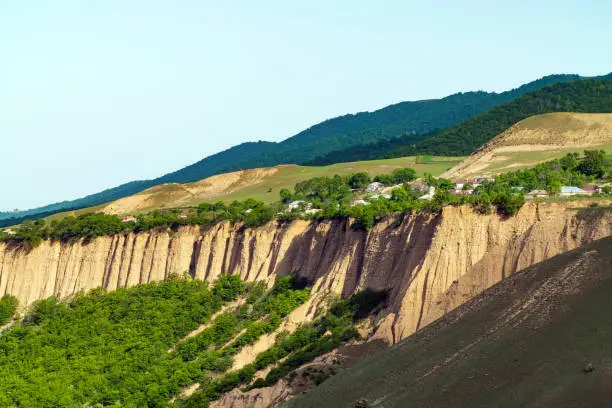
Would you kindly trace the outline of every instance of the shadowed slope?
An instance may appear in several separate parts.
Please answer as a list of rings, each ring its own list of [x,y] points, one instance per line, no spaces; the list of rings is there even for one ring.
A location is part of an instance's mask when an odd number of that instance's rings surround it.
[[[376,355],[324,383],[318,388],[289,402],[288,407],[355,407],[356,402],[362,400],[363,406],[382,407],[559,407],[586,407],[611,406],[612,390],[609,386],[612,376],[612,311],[612,238],[608,237],[570,252],[549,259],[509,278],[392,348]]]

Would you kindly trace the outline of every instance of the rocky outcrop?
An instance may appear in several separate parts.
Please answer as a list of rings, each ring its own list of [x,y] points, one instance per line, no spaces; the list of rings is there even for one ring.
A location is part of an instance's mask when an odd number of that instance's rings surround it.
[[[238,389],[235,389],[225,394],[218,400],[212,402],[210,408],[265,408],[275,404],[280,403],[289,399],[297,393],[286,381],[281,379],[274,386],[259,388],[244,392]]]
[[[576,204],[560,202],[527,203],[515,217],[504,219],[495,214],[479,215],[469,207],[445,207],[441,214],[426,213],[389,217],[368,232],[353,230],[345,220],[313,222],[270,223],[260,228],[244,229],[221,223],[202,233],[197,227],[180,228],[177,232],[166,231],[112,236],[69,244],[47,241],[29,251],[0,242],[0,295],[7,293],[17,296],[23,306],[52,295],[62,297],[101,286],[108,290],[163,279],[172,273],[187,273],[198,279],[214,280],[221,272],[238,274],[245,280],[260,280],[295,272],[311,280],[314,294],[333,292],[346,296],[366,287],[390,291],[389,305],[378,318],[376,337],[395,343],[505,277],[523,268],[596,239],[612,234],[612,211],[572,210],[571,205],[587,206],[587,201]]]

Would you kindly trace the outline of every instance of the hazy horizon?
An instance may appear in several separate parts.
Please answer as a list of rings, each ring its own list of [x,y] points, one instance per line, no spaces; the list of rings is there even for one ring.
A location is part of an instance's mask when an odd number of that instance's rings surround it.
[[[6,176],[0,194],[0,210],[27,209],[91,194],[129,181],[155,178],[240,143],[259,140],[280,141],[324,120],[349,113],[372,111],[402,101],[441,98],[457,92],[484,90],[502,92],[549,74],[602,75],[612,71],[612,55],[606,51],[612,31],[606,21],[612,10],[607,2],[593,1],[576,5],[569,1],[517,2],[502,6],[476,0],[455,4],[449,1],[426,2],[312,2],[304,6],[262,1],[256,5],[227,2],[219,6],[209,2],[145,2],[90,4],[62,1],[30,7],[20,3],[0,5],[0,48],[5,62],[0,68],[0,132],[2,143],[0,169]]]

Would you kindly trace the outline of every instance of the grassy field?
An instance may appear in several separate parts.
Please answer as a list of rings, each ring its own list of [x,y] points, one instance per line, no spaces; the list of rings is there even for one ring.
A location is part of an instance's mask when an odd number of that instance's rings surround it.
[[[255,185],[245,186],[238,191],[218,197],[224,201],[241,200],[248,198],[252,198],[266,202],[278,201],[278,194],[281,188],[288,188],[292,190],[296,183],[310,178],[322,176],[345,175],[356,172],[366,171],[372,176],[384,173],[389,173],[397,168],[408,167],[414,168],[420,177],[425,173],[430,173],[437,176],[461,161],[464,157],[434,157],[424,163],[416,163],[415,156],[390,159],[344,163],[340,163],[327,166],[316,167],[304,166],[278,166],[279,170],[277,174]]]
[[[279,200],[279,193],[282,188],[293,189],[296,183],[310,178],[323,176],[344,175],[356,172],[366,171],[372,176],[383,173],[389,173],[398,168],[409,167],[414,168],[419,176],[428,173],[436,176],[449,169],[461,161],[463,157],[434,157],[429,158],[425,163],[416,163],[416,157],[409,157],[335,164],[327,166],[312,166],[282,165],[271,168],[253,169],[213,176],[197,182],[182,184],[173,183],[156,186],[134,195],[103,205],[71,212],[56,214],[48,218],[48,220],[58,219],[70,215],[78,215],[89,212],[100,211],[117,214],[131,214],[142,213],[161,208],[181,208],[195,206],[203,202],[243,200],[249,198],[271,203]]]
[[[602,144],[602,145],[585,148],[565,148],[553,149],[545,151],[502,152],[497,152],[486,170],[489,172],[503,172],[532,167],[537,164],[542,162],[560,158],[569,153],[578,153],[582,156],[585,149],[601,149],[606,151],[608,159],[612,159],[612,143]]]
[[[612,238],[608,237],[570,252],[549,259],[503,281],[454,311],[390,349],[383,351],[326,381],[318,387],[286,403],[286,407],[352,408],[357,407],[451,407],[455,408],[498,407],[612,407],[612,348],[612,264]]]

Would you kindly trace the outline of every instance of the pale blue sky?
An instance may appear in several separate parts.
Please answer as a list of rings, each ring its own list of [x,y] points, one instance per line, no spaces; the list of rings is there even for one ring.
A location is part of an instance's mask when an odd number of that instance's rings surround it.
[[[603,74],[612,71],[612,54],[610,50],[612,3],[606,0],[420,1],[150,1],[38,1],[0,0],[0,209],[27,208],[79,197],[135,179],[153,178],[241,142],[251,140],[282,140],[313,124],[341,114],[376,109],[399,101],[442,97],[458,91],[479,90],[502,91],[551,73]]]

